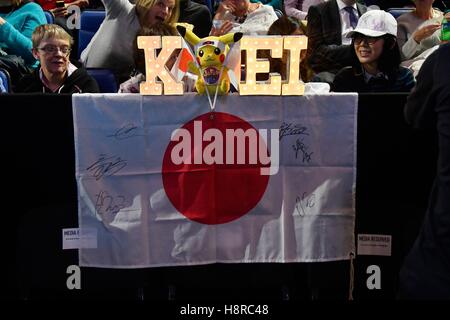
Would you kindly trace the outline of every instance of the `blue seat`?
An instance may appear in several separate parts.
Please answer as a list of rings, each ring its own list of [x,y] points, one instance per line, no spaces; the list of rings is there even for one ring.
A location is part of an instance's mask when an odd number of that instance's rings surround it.
[[[390,8],[385,11],[389,13],[396,19],[401,15],[405,13],[411,12],[415,9],[411,7],[407,7],[403,8]]]
[[[47,21],[47,24],[53,24],[54,22],[54,18],[53,14],[49,11],[44,11],[45,16]]]
[[[87,73],[93,77],[97,82],[101,93],[117,93],[118,91],[118,86],[116,78],[114,74],[110,69],[100,68],[87,68]]]
[[[86,10],[81,13],[80,20],[80,25],[78,43],[78,57],[80,57],[81,53],[87,46],[105,18],[105,11],[103,10],[93,11],[95,10]],[[126,32],[126,30],[123,31]]]
[[[0,86],[0,94],[4,88],[6,93],[10,92],[10,77],[8,72],[4,69],[0,68],[0,77],[1,81],[0,83],[3,87],[2,89]]]

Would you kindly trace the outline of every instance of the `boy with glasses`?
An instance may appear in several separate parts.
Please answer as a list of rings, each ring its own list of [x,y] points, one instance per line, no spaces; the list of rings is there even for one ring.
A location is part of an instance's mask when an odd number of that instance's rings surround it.
[[[39,67],[31,74],[23,77],[16,88],[16,92],[32,92],[55,93],[95,93],[100,91],[94,78],[88,75],[84,68],[78,68],[70,62],[69,57],[73,41],[69,34],[60,26],[52,24],[37,26],[32,35],[32,39],[33,47],[32,51],[33,55],[40,63]]]

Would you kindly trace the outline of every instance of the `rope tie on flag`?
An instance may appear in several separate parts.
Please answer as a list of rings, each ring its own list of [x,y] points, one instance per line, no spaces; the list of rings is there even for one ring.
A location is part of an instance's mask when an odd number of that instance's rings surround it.
[[[353,296],[354,284],[354,254],[352,251],[350,254],[350,267],[349,286],[349,293],[348,300],[354,300]]]
[[[220,84],[217,84],[215,90],[214,99],[211,103],[211,98],[209,92],[209,91],[206,87],[206,92],[210,106],[210,109],[213,114],[214,110],[215,112],[215,106],[217,101],[218,89]],[[219,82],[221,78],[225,67],[228,61],[230,54],[227,54],[220,70],[219,77]],[[206,83],[205,78],[204,80],[203,72],[200,72],[202,78],[205,83]],[[196,60],[196,63],[200,70],[203,71],[201,69]],[[228,53],[231,51],[231,47],[228,52]],[[212,118],[214,117],[212,113],[211,117]]]

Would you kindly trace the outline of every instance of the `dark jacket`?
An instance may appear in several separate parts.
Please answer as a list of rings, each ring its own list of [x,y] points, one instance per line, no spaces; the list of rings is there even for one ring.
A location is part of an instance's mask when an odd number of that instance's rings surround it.
[[[345,66],[351,65],[351,51],[353,48],[349,45],[342,45],[342,28],[338,5],[335,0],[331,0],[309,8],[308,13],[307,36],[308,34],[308,61],[313,70],[317,73],[325,71],[336,73]],[[367,8],[363,5],[357,3],[358,12],[360,16],[366,12]]]
[[[88,74],[84,68],[78,68],[66,79],[64,83],[59,89],[56,93],[96,93],[100,92],[98,85],[95,79]],[[16,93],[52,93],[52,91],[44,85],[39,77],[39,67],[33,73],[23,77],[19,82],[15,90]]]
[[[431,128],[437,132],[439,152],[437,166],[437,173],[431,193],[427,212],[418,237],[405,261],[400,274],[400,298],[437,299],[450,299],[450,75],[450,44],[445,44],[428,57],[422,66],[417,78],[417,85],[413,90],[408,98],[405,108],[405,116],[407,121],[414,126],[420,128]]]
[[[407,68],[401,67],[395,73],[388,75],[387,79],[385,78],[378,78],[366,83],[363,71],[361,66],[357,67],[345,67],[337,74],[331,87],[332,91],[337,92],[356,92],[360,93],[367,92],[410,92],[415,83],[414,77],[411,71]]]
[[[211,14],[207,6],[200,4],[190,0],[180,0],[180,16],[178,20],[180,22],[185,22],[193,25],[194,27],[193,31],[199,38],[203,38],[208,36],[212,26],[212,19]]]

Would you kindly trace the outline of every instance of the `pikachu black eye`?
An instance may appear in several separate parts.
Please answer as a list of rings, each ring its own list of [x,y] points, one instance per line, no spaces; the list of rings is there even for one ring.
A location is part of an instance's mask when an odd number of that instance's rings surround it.
[[[218,48],[215,48],[214,52],[217,56],[218,55],[221,53],[221,50]]]
[[[201,58],[204,54],[204,51],[202,50],[200,50],[198,54]]]

